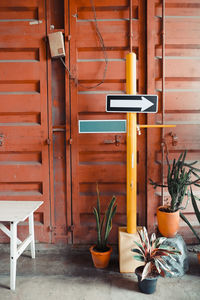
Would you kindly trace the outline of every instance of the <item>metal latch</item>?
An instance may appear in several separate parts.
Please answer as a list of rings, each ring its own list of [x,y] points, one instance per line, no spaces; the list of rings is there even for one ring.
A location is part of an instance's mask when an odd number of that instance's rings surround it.
[[[71,35],[67,35],[66,37],[66,41],[70,41],[71,39]]]
[[[51,144],[51,139],[47,138],[46,140],[46,144],[49,145]]]
[[[172,145],[175,146],[178,144],[178,137],[175,133],[171,132],[169,133],[172,138]]]
[[[42,20],[32,20],[34,21],[30,21],[29,24],[32,25],[42,24]]]
[[[67,227],[68,232],[73,232],[75,226],[73,225],[71,225]]]
[[[117,146],[121,145],[120,144],[120,140],[121,136],[117,135],[115,135],[115,140],[104,140],[104,144],[115,144]]]
[[[51,224],[48,228],[50,232],[52,232],[56,231],[56,226],[51,226]]]

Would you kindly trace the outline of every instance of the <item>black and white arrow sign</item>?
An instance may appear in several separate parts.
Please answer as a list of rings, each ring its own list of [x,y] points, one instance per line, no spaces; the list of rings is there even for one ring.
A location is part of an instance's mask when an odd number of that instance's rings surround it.
[[[138,95],[140,94],[134,95],[129,95],[125,94],[123,95],[107,95],[107,102],[106,111],[109,112],[127,112],[148,113],[156,113],[158,108],[157,101],[158,103],[158,96],[156,95]]]

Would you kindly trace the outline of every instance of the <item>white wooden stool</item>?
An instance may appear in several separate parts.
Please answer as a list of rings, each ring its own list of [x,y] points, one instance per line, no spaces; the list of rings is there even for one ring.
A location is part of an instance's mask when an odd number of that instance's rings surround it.
[[[43,201],[0,201],[0,222],[10,222],[10,231],[4,224],[0,223],[0,228],[10,239],[10,289],[15,291],[16,281],[16,268],[17,260],[29,244],[31,244],[31,254],[32,258],[35,258],[35,250],[34,227],[34,220],[33,213],[42,205]],[[29,235],[22,243],[17,237],[17,226],[19,222],[24,222],[28,217],[29,223]]]

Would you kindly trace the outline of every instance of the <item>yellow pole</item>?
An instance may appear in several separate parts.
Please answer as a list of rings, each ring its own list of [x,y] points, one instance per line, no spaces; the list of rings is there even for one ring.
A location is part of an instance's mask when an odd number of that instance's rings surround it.
[[[137,220],[136,221],[137,213],[137,117],[136,113],[127,113],[127,232],[132,234],[136,232]],[[136,53],[129,53],[126,57],[126,94],[136,94]]]

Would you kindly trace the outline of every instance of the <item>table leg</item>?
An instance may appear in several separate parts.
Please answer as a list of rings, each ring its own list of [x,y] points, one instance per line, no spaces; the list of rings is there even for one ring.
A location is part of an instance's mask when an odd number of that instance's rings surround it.
[[[31,254],[32,258],[35,258],[35,245],[34,230],[34,217],[32,212],[29,217],[29,233],[32,237],[31,244]]]
[[[16,273],[17,255],[17,222],[11,222],[10,225],[11,238],[10,239],[10,288],[11,290],[15,290],[16,282]]]

